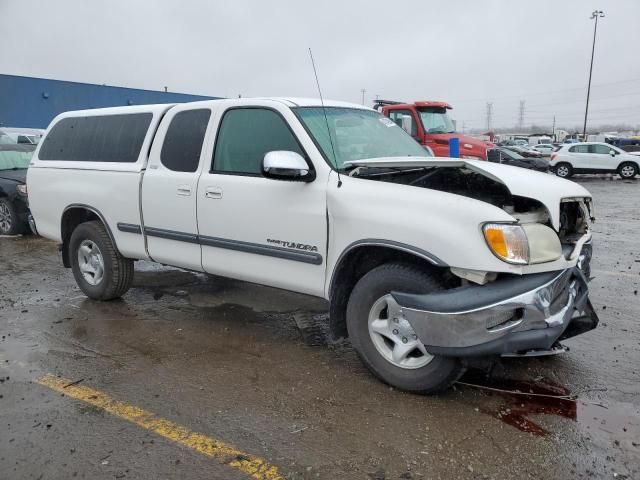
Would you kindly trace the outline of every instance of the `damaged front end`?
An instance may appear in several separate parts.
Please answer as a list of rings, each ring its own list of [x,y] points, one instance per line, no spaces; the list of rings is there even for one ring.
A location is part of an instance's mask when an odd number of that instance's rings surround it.
[[[588,298],[587,279],[579,266],[559,272],[550,272],[520,276],[508,275],[486,285],[468,285],[428,294],[412,294],[393,292],[392,296],[397,303],[399,317],[407,320],[429,353],[446,356],[469,357],[552,352],[552,348],[560,341],[594,329],[598,323],[598,317]]]
[[[588,286],[592,250],[590,225],[594,218],[590,194],[579,185],[544,174],[537,174],[483,162],[456,161],[408,162],[400,169],[398,163],[380,161],[359,164],[360,169],[353,174],[375,180],[436,190],[472,198],[496,206],[513,217],[513,222],[487,222],[479,226],[487,247],[504,263],[491,270],[467,269],[464,264],[450,265],[450,271],[457,279],[457,287],[426,294],[393,293],[397,318],[408,323],[428,352],[435,355],[458,357],[533,355],[549,354],[561,351],[559,341],[594,329],[598,323],[598,317],[588,298]],[[506,238],[520,238],[509,245]],[[500,231],[508,232],[502,238]]]

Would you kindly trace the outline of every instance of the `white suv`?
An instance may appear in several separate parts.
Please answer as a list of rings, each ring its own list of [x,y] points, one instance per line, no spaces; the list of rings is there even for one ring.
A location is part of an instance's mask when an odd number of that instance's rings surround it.
[[[593,142],[586,142],[563,145],[550,156],[550,168],[560,177],[569,177],[574,174],[585,173],[617,173],[623,178],[634,178],[640,171],[638,157],[631,155],[617,147],[605,143]]]

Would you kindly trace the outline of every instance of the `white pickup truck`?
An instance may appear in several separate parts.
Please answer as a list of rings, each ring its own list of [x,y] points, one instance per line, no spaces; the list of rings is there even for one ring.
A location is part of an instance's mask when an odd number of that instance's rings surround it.
[[[428,393],[444,389],[457,379],[471,359],[488,356],[549,354],[563,350],[558,341],[595,328],[598,319],[587,297],[588,266],[591,255],[591,195],[582,186],[553,176],[486,162],[433,158],[394,122],[369,109],[348,103],[276,98],[220,100],[174,105],[135,106],[61,113],[50,125],[30,164],[27,183],[34,226],[40,234],[61,243],[63,265],[70,267],[81,290],[91,299],[108,300],[123,296],[132,283],[135,260],[143,259],[201,272],[230,277],[329,299],[332,336],[349,338],[366,366],[383,381],[405,390]]]

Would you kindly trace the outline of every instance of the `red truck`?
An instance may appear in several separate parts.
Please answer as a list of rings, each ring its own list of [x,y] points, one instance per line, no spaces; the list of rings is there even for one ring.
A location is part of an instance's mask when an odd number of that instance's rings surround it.
[[[418,142],[432,150],[435,156],[444,157],[449,157],[449,139],[454,138],[459,138],[459,150],[461,158],[487,160],[487,149],[496,148],[494,144],[457,133],[453,122],[446,111],[453,108],[447,103],[436,101],[417,101],[413,103],[407,103],[385,100],[376,100],[374,108],[395,122],[413,136]]]

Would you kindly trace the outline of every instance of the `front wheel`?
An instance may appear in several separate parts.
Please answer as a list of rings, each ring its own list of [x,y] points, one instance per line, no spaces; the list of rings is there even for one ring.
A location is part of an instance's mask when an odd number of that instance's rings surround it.
[[[459,359],[432,355],[427,351],[407,320],[401,315],[399,306],[390,294],[393,291],[412,293],[426,293],[442,288],[435,277],[412,266],[402,264],[390,263],[378,267],[365,274],[358,282],[352,292],[347,305],[347,326],[351,342],[363,362],[378,378],[399,389],[426,394],[436,393],[444,390],[457,380],[464,371]]]
[[[573,174],[573,169],[571,165],[567,163],[560,163],[555,167],[554,171],[557,176],[563,178],[568,178],[572,176]]]
[[[98,300],[109,300],[121,297],[129,288],[133,280],[134,269],[132,260],[122,257],[116,249],[103,224],[98,221],[90,221],[81,224],[73,231],[70,241],[69,252],[72,269],[76,282],[82,291],[90,298]]]
[[[634,178],[638,173],[638,168],[634,163],[627,162],[620,165],[618,169],[618,173],[621,178],[628,179]]]

